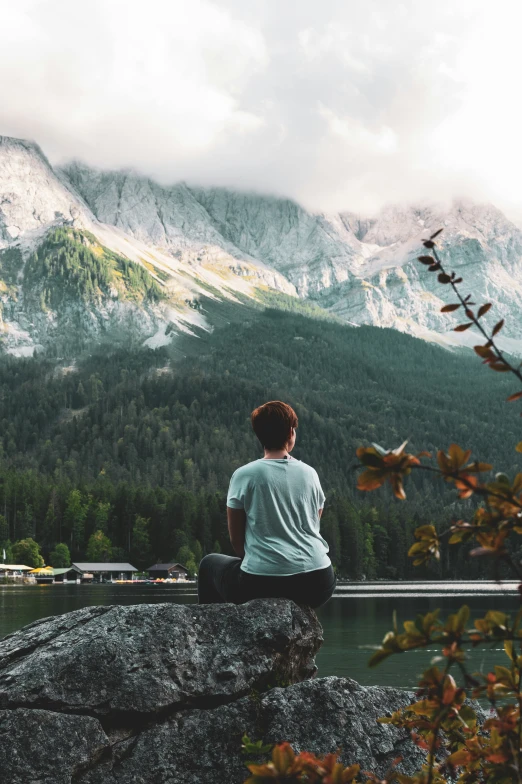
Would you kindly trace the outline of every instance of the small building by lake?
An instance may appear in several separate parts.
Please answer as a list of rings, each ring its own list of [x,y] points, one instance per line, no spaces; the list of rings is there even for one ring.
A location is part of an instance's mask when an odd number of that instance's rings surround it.
[[[106,563],[84,562],[75,562],[71,566],[80,572],[82,581],[86,581],[91,580],[95,582],[123,580],[132,580],[134,575],[138,570],[137,568],[128,563]]]
[[[30,574],[32,567],[21,564],[0,564],[0,579],[10,582],[13,581],[34,581]]]
[[[9,576],[22,575],[31,571],[34,567],[24,565],[16,564],[0,564],[0,576],[8,575]]]
[[[74,564],[72,566],[64,568],[54,568],[53,573],[54,583],[58,583],[77,582],[81,580],[82,573],[80,571]]]
[[[176,563],[159,563],[150,567],[146,570],[152,579],[187,579],[188,575],[188,570],[182,564]]]
[[[79,569],[73,566],[63,568],[43,567],[33,569],[30,574],[35,579],[37,584],[48,584],[76,582],[80,582],[81,578],[81,573]]]

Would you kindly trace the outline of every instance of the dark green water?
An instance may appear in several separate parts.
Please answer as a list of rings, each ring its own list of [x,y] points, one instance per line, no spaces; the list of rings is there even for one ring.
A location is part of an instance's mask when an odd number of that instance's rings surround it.
[[[476,584],[440,593],[436,585],[422,587],[425,592],[421,595],[413,588],[397,585],[370,586],[342,588],[319,613],[324,632],[325,641],[317,659],[320,676],[337,675],[350,677],[365,685],[375,684],[402,687],[413,687],[419,674],[437,654],[437,650],[413,652],[393,657],[371,671],[366,665],[371,652],[364,646],[378,645],[387,631],[392,628],[392,614],[396,609],[400,625],[405,620],[414,619],[417,614],[441,607],[444,616],[455,611],[463,604],[469,604],[473,617],[478,617],[490,609],[508,609],[514,614],[520,605],[516,593],[505,594]],[[0,638],[35,620],[93,605],[127,604],[165,602],[194,603],[196,598],[193,586],[157,587],[107,584],[103,585],[86,585],[0,586]],[[505,657],[502,650],[475,650],[472,655],[472,669],[488,671],[495,661],[502,664]]]

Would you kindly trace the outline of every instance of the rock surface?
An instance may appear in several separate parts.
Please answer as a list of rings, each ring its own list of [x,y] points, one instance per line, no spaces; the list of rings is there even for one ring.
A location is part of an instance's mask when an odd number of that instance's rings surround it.
[[[245,732],[253,739],[263,738],[268,744],[289,740],[296,751],[308,750],[321,755],[341,749],[341,759],[346,765],[359,762],[363,770],[372,770],[384,775],[390,762],[403,752],[407,760],[399,769],[412,773],[421,767],[425,757],[406,737],[390,726],[377,724],[376,719],[409,702],[408,694],[393,689],[365,688],[348,679],[331,677],[306,682],[285,688],[275,688],[260,697],[247,697],[230,704],[207,710],[191,710],[175,715],[159,726],[152,727],[115,745],[112,758],[102,761],[76,780],[82,784],[143,784],[147,782],[184,782],[188,784],[242,784],[248,774],[240,749],[242,736]]]
[[[151,346],[169,343],[165,332],[171,323],[178,332],[212,328],[211,308],[200,308],[208,296],[226,304],[257,295],[260,286],[313,300],[316,304],[349,323],[391,327],[446,345],[474,345],[473,332],[453,333],[459,314],[441,314],[439,309],[450,293],[417,263],[423,237],[443,227],[441,238],[446,266],[464,276],[465,286],[477,301],[491,301],[495,307],[485,320],[507,319],[500,341],[504,349],[522,355],[522,342],[519,337],[519,304],[522,293],[522,231],[493,206],[457,201],[451,205],[392,205],[370,218],[349,213],[316,214],[287,199],[225,189],[192,187],[180,182],[165,187],[133,171],[100,171],[79,162],[54,170],[36,144],[0,136],[0,264],[1,344],[14,354],[29,355],[62,339],[69,355],[79,352],[78,344],[67,347],[70,332],[76,332],[85,343],[144,342]],[[40,245],[51,226],[68,225],[92,232],[103,246],[146,267],[166,293],[166,301],[154,308],[105,297],[86,306],[75,300],[67,304],[70,318],[29,304],[22,295],[25,259]]]
[[[71,715],[39,710],[15,709],[17,710],[0,710],[0,780],[5,784],[15,784],[20,781],[29,784],[53,782],[57,784],[70,784],[84,769],[92,767],[106,751],[110,754],[110,742],[99,722],[94,717]]]
[[[126,721],[140,714],[155,714],[200,703],[205,705],[218,704],[279,683],[295,683],[315,673],[314,656],[321,642],[321,628],[315,616],[289,602],[257,600],[249,604],[249,612],[236,605],[200,606],[169,604],[99,607],[82,609],[63,616],[44,620],[6,638],[0,645],[0,707],[33,707],[114,717],[122,715]]]
[[[204,606],[165,604],[89,608],[34,623],[0,641],[0,771],[6,784],[173,784],[231,784],[244,782],[247,772],[241,752],[242,734],[271,743],[289,740],[296,749],[323,754],[340,749],[344,763],[358,762],[365,768],[384,773],[389,762],[401,753],[406,736],[392,727],[377,724],[376,719],[409,701],[410,695],[393,689],[365,688],[346,678],[311,679],[315,671],[314,659],[323,633],[314,613],[285,600],[256,600],[243,606],[223,605]],[[413,772],[421,763],[423,755],[409,744],[403,770]]]
[[[18,356],[27,356],[51,346],[59,352],[76,356],[86,344],[146,344],[153,347],[171,342],[166,333],[193,331],[193,327],[208,329],[211,325],[199,308],[200,301],[209,295],[223,302],[235,301],[235,295],[254,297],[260,284],[295,296],[295,287],[279,272],[222,240],[211,224],[210,218],[185,186],[176,186],[162,202],[160,187],[143,179],[120,173],[115,179],[90,170],[86,190],[96,209],[96,216],[70,179],[50,164],[37,144],[0,135],[0,346]],[[65,226],[93,234],[101,246],[146,268],[163,290],[166,299],[154,306],[144,300],[134,302],[129,298],[99,291],[87,303],[69,293],[65,305],[55,309],[42,305],[38,296],[32,299],[25,296],[23,283],[28,259],[42,244],[50,229]]]
[[[100,220],[116,225],[147,243],[185,254],[191,242],[209,243],[239,258],[254,259],[283,274],[295,287],[299,296],[310,298],[348,322],[394,328],[449,345],[465,344],[467,336],[451,334],[458,317],[439,313],[448,292],[415,261],[422,248],[422,239],[443,227],[444,259],[449,269],[464,275],[466,288],[474,297],[490,301],[496,306],[493,318],[507,317],[505,348],[521,354],[519,335],[519,304],[522,291],[522,231],[492,205],[459,200],[450,205],[390,205],[372,218],[346,213],[313,214],[291,200],[252,193],[243,193],[224,188],[192,188],[180,183],[165,188],[131,172],[100,172],[75,163],[62,172]]]
[[[86,225],[92,216],[87,206],[54,171],[39,147],[31,142],[0,136],[0,249],[26,233],[37,230],[56,223],[66,222],[72,225]]]

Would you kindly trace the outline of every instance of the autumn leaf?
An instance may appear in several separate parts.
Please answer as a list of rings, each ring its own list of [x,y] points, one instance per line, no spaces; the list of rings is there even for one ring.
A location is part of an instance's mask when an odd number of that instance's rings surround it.
[[[380,488],[386,480],[386,473],[380,472],[370,469],[368,469],[359,475],[357,483],[357,489],[364,491],[371,491]]]
[[[463,748],[455,752],[448,757],[446,761],[449,765],[456,767],[466,766],[473,758],[471,754],[467,749]]]
[[[495,336],[503,328],[504,324],[504,319],[502,319],[495,325],[492,332],[492,336]]]
[[[486,345],[477,345],[479,346],[474,346],[474,350],[477,355],[484,359],[490,358],[494,357],[494,355],[490,348]]]
[[[451,705],[455,698],[457,691],[457,685],[452,675],[446,675],[444,682],[443,688],[443,692],[442,701],[444,705]]]

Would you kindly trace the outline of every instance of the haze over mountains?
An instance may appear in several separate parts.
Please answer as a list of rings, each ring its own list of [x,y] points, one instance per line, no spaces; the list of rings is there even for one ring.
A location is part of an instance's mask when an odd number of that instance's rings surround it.
[[[178,332],[213,328],[206,301],[235,303],[256,297],[261,288],[308,300],[347,323],[385,326],[447,344],[457,344],[454,319],[439,312],[450,293],[415,261],[425,235],[443,226],[443,250],[448,268],[462,274],[476,301],[492,301],[494,318],[507,318],[505,347],[518,351],[522,281],[522,231],[493,206],[456,201],[449,209],[427,205],[403,207],[392,205],[371,219],[351,213],[311,214],[291,200],[229,190],[195,187],[180,182],[167,188],[131,171],[97,171],[77,161],[54,170],[36,144],[0,136],[0,273],[4,348],[19,356],[59,343],[61,352],[98,341],[123,342],[129,340],[154,346],[168,343]],[[126,259],[140,266],[140,274]],[[59,286],[59,298],[52,293]]]

